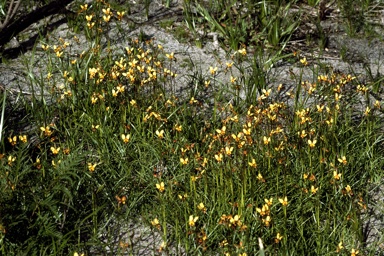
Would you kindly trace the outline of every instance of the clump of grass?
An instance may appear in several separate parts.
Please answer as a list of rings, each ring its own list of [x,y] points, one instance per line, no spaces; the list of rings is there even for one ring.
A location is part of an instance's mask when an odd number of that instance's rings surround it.
[[[241,2],[229,0],[230,1],[222,1],[206,3],[202,1],[184,1],[184,12],[186,19],[186,23],[190,30],[195,34],[204,31],[216,31],[224,41],[223,46],[237,51],[242,45],[262,45],[272,47],[276,49],[283,48],[299,24],[299,18],[289,14],[289,10],[292,3],[283,1],[264,1],[248,2],[250,1]]]
[[[340,9],[342,17],[342,21],[346,32],[349,36],[356,36],[363,31],[365,36],[370,37],[376,33],[373,28],[374,22],[372,24],[372,13],[377,12],[379,5],[380,7],[380,2],[370,0],[360,1],[341,0],[337,1],[337,5]]]
[[[0,249],[4,255],[22,253],[35,254],[65,254],[79,252],[90,253],[96,246],[106,253],[108,248],[117,248],[115,252],[123,253],[136,245],[122,240],[118,245],[100,240],[102,226],[113,218],[133,219],[143,215],[155,232],[160,232],[163,243],[156,249],[167,252],[172,245],[189,254],[259,255],[268,254],[333,254],[370,253],[364,246],[361,214],[367,209],[367,183],[380,176],[383,165],[383,142],[380,117],[381,101],[369,102],[369,85],[360,85],[353,76],[333,73],[320,75],[313,81],[304,81],[294,90],[283,94],[283,85],[271,89],[265,82],[255,89],[251,85],[253,77],[247,77],[242,64],[248,60],[247,49],[241,48],[231,63],[210,69],[201,90],[214,86],[214,107],[206,109],[202,99],[174,94],[176,74],[171,70],[176,60],[173,53],[166,53],[161,46],[149,41],[132,40],[123,53],[103,52],[100,42],[114,16],[117,22],[124,13],[116,13],[105,3],[97,2],[91,10],[85,4],[79,7],[79,19],[85,21],[84,30],[90,43],[90,48],[74,57],[68,53],[71,43],[63,40],[54,44],[43,43],[41,47],[46,51],[48,72],[40,81],[42,93],[49,93],[52,103],[36,94],[33,103],[25,106],[33,130],[19,134],[7,134],[2,146],[0,174],[2,196],[0,200]],[[243,105],[220,101],[223,90],[236,96],[238,102],[242,101],[241,90],[252,94]],[[217,82],[217,72],[232,72],[237,67],[244,77],[233,77],[228,81]],[[200,86],[192,95],[199,95]],[[301,59],[304,69],[308,63]]]

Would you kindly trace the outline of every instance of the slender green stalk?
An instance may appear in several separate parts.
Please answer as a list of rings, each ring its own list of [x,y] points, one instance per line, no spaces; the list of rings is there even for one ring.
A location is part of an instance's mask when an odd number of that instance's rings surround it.
[[[1,113],[0,126],[0,141],[2,141],[2,137],[4,126],[4,118],[6,102],[6,97],[7,93],[6,90],[4,90],[3,95],[2,109]]]

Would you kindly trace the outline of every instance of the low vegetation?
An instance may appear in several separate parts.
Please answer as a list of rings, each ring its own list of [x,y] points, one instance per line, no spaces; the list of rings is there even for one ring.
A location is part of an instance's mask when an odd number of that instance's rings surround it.
[[[257,55],[266,41],[277,60],[286,53],[283,48],[295,28],[289,25],[281,26],[286,17],[277,15],[275,20],[261,19],[261,23],[244,23],[244,17],[232,17],[223,23],[203,6],[198,7],[200,20],[222,32],[232,60],[203,72],[208,75],[191,76],[191,83],[197,86],[182,94],[176,94],[178,74],[173,70],[178,63],[176,54],[164,50],[162,45],[150,40],[132,39],[124,49],[104,48],[106,38],[102,34],[114,24],[119,25],[126,12],[112,8],[105,1],[95,1],[91,6],[78,3],[77,30],[83,32],[90,47],[82,52],[69,51],[79,42],[78,38],[50,42],[43,38],[35,48],[45,51],[44,59],[48,72],[40,77],[31,77],[32,94],[19,99],[17,104],[10,104],[6,92],[2,92],[2,113],[9,113],[1,123],[2,136],[0,164],[0,250],[3,255],[91,255],[95,248],[105,254],[112,250],[114,255],[129,254],[133,246],[129,239],[121,239],[118,244],[100,238],[108,229],[113,220],[140,220],[160,234],[163,241],[153,253],[167,252],[173,247],[171,254],[204,255],[374,255],[376,247],[367,247],[362,229],[371,186],[382,178],[383,164],[383,102],[371,98],[371,92],[378,93],[382,89],[375,83],[362,84],[353,74],[321,73],[297,52],[288,55],[302,71],[312,70],[314,81],[298,81],[295,88],[289,89],[283,85],[271,86],[258,76],[264,67]],[[286,1],[262,1],[249,6],[242,2],[244,9],[276,14],[289,9],[291,4]],[[249,24],[260,30],[262,37],[248,44]],[[198,23],[192,21],[197,13],[189,13],[188,26]],[[226,73],[229,80],[219,81],[218,75]],[[242,23],[245,30],[238,31],[238,22]],[[244,32],[243,38],[234,32]],[[319,1],[311,1],[314,7]]]

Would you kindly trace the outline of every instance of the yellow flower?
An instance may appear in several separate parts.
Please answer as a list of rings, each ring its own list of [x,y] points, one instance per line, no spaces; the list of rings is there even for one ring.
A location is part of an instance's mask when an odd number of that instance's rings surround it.
[[[231,216],[229,221],[231,225],[236,226],[240,226],[241,224],[240,215],[236,215],[233,217]]]
[[[63,42],[63,46],[62,44],[63,49],[67,48],[70,44],[69,42]]]
[[[262,182],[266,182],[265,181],[262,175],[260,174],[262,173],[258,173],[257,179]]]
[[[205,206],[202,202],[198,204],[200,205],[197,206],[197,208],[205,213],[207,209],[206,208]]]
[[[13,163],[16,159],[17,158],[10,155],[8,158],[8,165],[11,166],[12,166]]]
[[[336,102],[339,101],[342,96],[343,95],[341,95],[337,93],[335,93],[334,97],[335,95],[335,100]]]
[[[344,247],[343,246],[343,242],[341,241],[338,245],[336,251],[337,253],[341,251]]]
[[[312,194],[316,194],[318,190],[318,188],[315,188],[312,184],[311,188],[311,192]]]
[[[128,143],[130,139],[130,134],[124,135],[126,134],[122,134],[121,137],[124,143]]]
[[[87,26],[90,30],[91,29],[94,27],[95,23],[95,22],[90,23],[89,21],[87,24]]]
[[[137,66],[137,70],[142,73],[144,73],[145,69],[145,68],[144,64],[143,66]]]
[[[154,227],[155,226],[159,225],[159,221],[156,217],[155,219],[151,221],[151,223]]]
[[[102,9],[102,12],[106,15],[112,15],[112,11],[111,13],[110,8],[106,8],[108,9]]]
[[[337,172],[336,170],[334,171],[333,172],[333,178],[336,180],[340,180],[342,174]]]
[[[237,51],[244,56],[248,53],[247,52],[245,48],[241,49]]]
[[[271,95],[272,90],[270,89],[267,90],[263,89],[262,90],[263,94],[265,97],[269,97],[270,93]]]
[[[269,216],[265,216],[267,217],[262,219],[262,220],[265,226],[268,227],[270,226],[271,219],[272,220],[270,216],[268,215]]]
[[[237,123],[238,121],[238,116],[236,115],[232,117],[231,116],[230,120]]]
[[[216,129],[216,132],[220,135],[225,135],[226,130],[226,126],[224,126],[220,129]]]
[[[130,62],[128,62],[128,63],[131,68],[135,68],[137,66],[138,60],[134,59]],[[130,72],[134,72],[132,69]]]
[[[63,52],[61,51],[57,51],[56,54],[57,57],[60,58],[62,57]]]
[[[198,102],[197,99],[196,101],[194,97],[192,97],[189,102],[192,106],[193,104]]]
[[[367,106],[365,111],[364,114],[366,116],[368,116],[369,115],[371,111],[370,107]]]
[[[34,165],[38,170],[41,169],[42,166],[41,165],[40,158],[37,158],[35,163],[34,164]]]
[[[208,159],[205,157],[204,156],[203,163],[201,164],[204,168],[208,162]]]
[[[189,159],[187,158],[182,159],[184,158],[180,158],[180,161],[182,165],[187,165],[189,161]]]
[[[88,163],[88,169],[90,172],[94,172],[95,170],[95,168],[97,164]]]
[[[309,65],[308,64],[308,63],[305,57],[302,59],[300,59],[300,62],[305,66]]]
[[[251,162],[248,162],[248,165],[254,168],[258,167],[257,166],[257,164],[254,158],[253,157]]]
[[[231,137],[237,142],[239,142],[243,135],[244,134],[240,132],[240,133],[237,134],[239,135],[232,134]]]
[[[160,229],[160,224],[158,219],[156,218],[151,221],[151,225],[157,228],[158,229]]]
[[[123,93],[125,90],[125,86],[121,85],[118,85],[117,88],[118,92]]]
[[[310,148],[314,148],[317,142],[317,140],[313,139],[315,140],[310,141],[312,140],[308,140],[308,144]]]
[[[86,256],[84,255],[86,254],[82,253],[79,255],[76,251],[73,256]]]
[[[11,145],[14,146],[16,145],[17,141],[17,136],[12,137],[14,138],[9,137],[8,139]]]
[[[43,131],[45,136],[50,136],[52,133],[52,131],[51,131],[49,126],[45,126],[47,127],[40,127],[40,130]]]
[[[359,254],[359,250],[352,249],[351,252],[351,256],[355,256]]]
[[[163,139],[164,137],[164,130],[158,131],[157,129],[156,132],[155,132],[157,136],[159,139]]]
[[[90,22],[92,20],[93,16],[94,15],[87,15],[85,16],[87,21]]]
[[[223,154],[221,153],[217,154],[214,155],[216,156],[214,156],[217,161],[217,162],[221,162],[223,159]]]
[[[156,188],[161,192],[164,192],[165,188],[164,182],[159,183],[161,184],[156,184]]]
[[[317,110],[320,114],[323,110],[324,108],[324,105],[317,105],[316,108],[317,106]]]
[[[282,239],[284,237],[280,235],[281,234],[279,233],[278,232],[275,238],[275,243],[279,243]]]
[[[161,252],[167,247],[167,242],[163,241],[160,246],[158,250],[156,251]]]
[[[226,155],[230,156],[232,154],[233,148],[234,147],[230,147],[226,146],[225,149],[225,151]]]
[[[184,199],[188,198],[188,194],[181,195],[179,194],[178,196],[180,200],[186,200]]]
[[[264,200],[268,206],[271,206],[273,201],[273,198],[268,199],[270,200],[266,199],[264,199]]]
[[[96,68],[89,68],[89,74],[91,79],[94,78],[96,74],[97,74],[99,70]]]
[[[264,145],[268,145],[270,143],[271,139],[270,137],[263,136],[263,141]]]
[[[54,45],[53,48],[54,52],[57,52],[61,50],[62,48],[60,46]]]
[[[53,76],[52,73],[49,72],[46,77],[47,80],[50,80],[52,77]]]
[[[111,76],[113,80],[117,80],[120,75],[120,73],[118,72],[112,71],[111,74]]]
[[[279,202],[284,206],[287,206],[288,204],[288,200],[286,195],[284,198],[279,198]]]
[[[347,161],[345,156],[340,157],[342,158],[338,158],[338,161],[344,165],[347,165]]]
[[[302,132],[298,132],[298,133],[301,138],[305,138],[307,135],[306,131],[304,130],[300,131]]]
[[[60,149],[60,147],[56,148],[55,147],[51,147],[50,149],[53,154],[56,155],[59,153]]]
[[[191,215],[189,217],[188,223],[190,227],[194,227],[196,222],[197,221],[199,217],[198,216],[194,217],[195,216]]]
[[[80,5],[81,11],[86,11],[88,7],[88,4],[85,4],[85,5]],[[76,253],[77,254],[77,253]],[[76,255],[77,256],[77,255]]]
[[[228,243],[227,239],[225,239],[221,242],[220,242],[219,246],[220,244],[220,247],[224,247],[228,245]],[[226,253],[225,256],[230,256],[230,254],[228,253]]]
[[[345,193],[349,195],[353,195],[353,192],[350,186],[351,185],[347,185],[345,188]]]
[[[364,85],[358,85],[357,87],[357,91],[362,93],[366,93],[369,89]]]
[[[243,129],[243,134],[250,136],[251,134],[251,130],[252,130],[250,126],[250,123],[248,123],[248,129],[245,125]]]
[[[245,141],[242,141],[238,143],[238,148],[242,148],[245,144]]]
[[[210,71],[211,75],[215,75],[217,71],[217,67],[213,68],[214,67],[210,67]]]
[[[97,97],[93,96],[91,98],[91,102],[92,104],[96,104],[96,103],[98,99]]]
[[[166,57],[171,60],[175,59],[174,58],[174,54],[172,51],[170,54],[166,54]]]
[[[44,51],[47,51],[48,50],[50,46],[46,44],[42,44],[42,46],[41,46]]]
[[[177,125],[176,123],[175,128],[175,130],[179,132],[183,131],[182,130],[182,125]]]
[[[66,96],[71,97],[72,96],[72,92],[69,90],[63,92],[63,96],[62,97]],[[71,76],[68,80],[70,82],[74,81],[73,80]]]
[[[61,160],[58,161],[56,165],[56,163],[53,159],[52,161],[52,166],[55,167],[62,162],[61,161]]]
[[[120,22],[125,14],[125,11],[119,12],[118,10],[117,15],[117,17]]]

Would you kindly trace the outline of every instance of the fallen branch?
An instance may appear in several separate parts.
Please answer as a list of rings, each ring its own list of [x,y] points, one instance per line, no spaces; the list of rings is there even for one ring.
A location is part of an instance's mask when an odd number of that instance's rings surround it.
[[[6,27],[13,18],[20,6],[21,0],[15,2],[15,0],[11,0],[11,2],[8,9],[4,22],[0,22],[0,30],[1,30]]]
[[[75,0],[55,0],[46,5],[35,10],[29,13],[22,16],[13,22],[8,26],[4,27],[0,32],[0,47],[3,46],[11,40],[15,36],[27,28],[31,25],[39,21],[44,18],[57,13],[64,8],[70,3]]]

